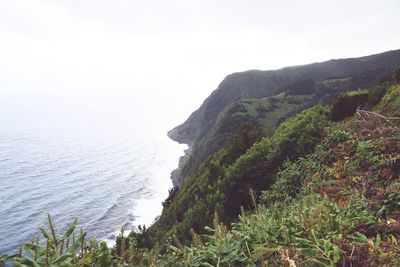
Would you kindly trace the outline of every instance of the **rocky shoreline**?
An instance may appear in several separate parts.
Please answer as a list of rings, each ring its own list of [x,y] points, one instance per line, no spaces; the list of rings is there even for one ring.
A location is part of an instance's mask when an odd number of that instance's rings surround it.
[[[180,172],[181,168],[187,161],[190,157],[191,150],[192,150],[190,146],[188,149],[184,150],[184,154],[185,153],[181,158],[180,156],[179,161],[177,169],[173,170],[171,173],[170,179],[172,180],[173,186],[174,188],[178,188],[181,184],[182,181],[181,180]]]
[[[172,180],[173,186],[174,188],[178,188],[181,184],[181,180],[180,171],[182,167],[189,160],[192,150],[193,143],[191,139],[186,136],[179,135],[176,128],[174,128],[174,129],[168,132],[167,134],[170,139],[181,144],[185,144],[189,147],[185,150],[184,151],[184,155],[179,158],[179,161],[177,169],[173,170],[171,173],[170,179]]]

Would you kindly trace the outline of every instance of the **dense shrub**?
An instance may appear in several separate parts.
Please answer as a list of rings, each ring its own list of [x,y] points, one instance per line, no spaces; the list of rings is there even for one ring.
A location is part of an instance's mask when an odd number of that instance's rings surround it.
[[[225,168],[231,164],[251,146],[255,142],[259,140],[261,136],[261,132],[249,123],[243,123],[236,126],[237,130],[229,139],[224,147],[217,152],[213,154],[191,175],[183,182],[179,188],[175,190],[164,204],[164,208],[160,217],[156,223],[150,227],[147,231],[137,238],[139,246],[146,247],[152,247],[155,243],[164,241],[174,234],[184,243],[190,241],[192,237],[190,232],[192,228],[198,232],[203,232],[205,226],[211,224],[214,212],[222,213],[223,209],[223,200],[225,197],[224,184]]]
[[[334,121],[338,121],[343,119],[355,113],[356,109],[361,106],[368,103],[368,90],[361,90],[357,91],[354,91],[342,93],[334,102],[331,109],[331,117]]]
[[[224,190],[226,198],[224,204],[224,219],[228,220],[235,217],[239,212],[241,205],[251,209],[251,202],[249,198],[248,193],[251,188],[258,192],[267,188],[274,182],[275,175],[286,159],[295,159],[300,156],[311,152],[315,145],[319,143],[325,134],[326,128],[329,124],[327,117],[327,110],[320,106],[315,106],[286,121],[279,126],[271,137],[267,137],[252,146],[247,152],[237,159],[235,163],[229,167],[224,181],[226,186]]]
[[[184,242],[190,241],[191,237],[190,231],[192,228],[198,232],[202,233],[205,226],[211,223],[215,212],[220,215],[221,222],[228,223],[236,218],[240,211],[241,205],[251,209],[251,205],[248,192],[251,187],[257,192],[267,188],[274,180],[274,175],[286,159],[294,159],[304,154],[309,153],[325,134],[325,127],[329,125],[327,117],[328,111],[324,107],[316,106],[281,124],[271,137],[267,137],[253,145],[249,150],[245,150],[257,140],[258,134],[251,129],[250,125],[244,124],[237,133],[233,135],[227,145],[218,152],[214,154],[184,182],[164,210],[160,218],[146,233],[149,238],[140,241],[144,244],[152,244],[161,241],[174,234]]]

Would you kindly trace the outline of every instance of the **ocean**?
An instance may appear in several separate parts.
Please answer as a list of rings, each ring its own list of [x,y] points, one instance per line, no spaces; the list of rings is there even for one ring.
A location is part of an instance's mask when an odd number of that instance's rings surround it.
[[[128,232],[141,224],[150,225],[162,209],[161,203],[168,195],[168,189],[172,187],[170,172],[177,167],[178,160],[186,146],[175,143],[167,137],[167,131],[184,117],[177,107],[173,107],[164,99],[122,94],[117,96],[110,94],[91,96],[87,94],[22,94],[8,93],[0,101],[0,254],[17,252],[20,245],[39,236],[39,227],[47,225],[47,212],[52,216],[58,233],[62,234],[66,227],[76,217],[78,221],[78,226],[88,232],[88,236],[99,241],[104,240],[111,246],[122,227]]]

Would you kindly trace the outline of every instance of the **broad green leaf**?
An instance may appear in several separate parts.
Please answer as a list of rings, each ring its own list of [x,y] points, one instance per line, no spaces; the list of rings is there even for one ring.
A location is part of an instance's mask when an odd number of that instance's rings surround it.
[[[361,242],[368,243],[369,239],[363,234],[359,232],[356,232],[356,234]]]
[[[340,249],[337,245],[333,245],[333,259],[334,263],[338,263],[340,261],[341,257]]]
[[[68,259],[68,258],[73,256],[72,255],[71,253],[65,253],[59,257],[54,261],[53,260],[53,264],[58,264],[62,263]]]
[[[77,222],[77,221],[75,218],[70,224],[68,227],[68,228],[64,234],[61,240],[61,241],[66,239],[72,234],[75,229]]]
[[[172,249],[175,253],[176,252],[180,251],[178,248],[172,245],[170,247],[171,251]]]
[[[311,229],[311,233],[313,240],[315,244],[319,245],[318,238],[317,240],[314,230],[315,229]]]
[[[18,256],[18,254],[10,255],[10,256],[6,254],[2,254],[4,255],[0,255],[0,262],[1,262],[5,261],[10,260]]]
[[[325,253],[329,256],[330,254],[330,249],[331,245],[330,241],[326,240],[323,240],[323,245]]]
[[[51,240],[51,238],[47,231],[42,227],[39,228],[45,238],[49,241]]]
[[[25,266],[20,263],[14,260],[13,263],[13,267],[23,267]]]
[[[379,233],[378,233],[376,237],[375,244],[374,245],[375,249],[379,248],[381,244],[381,237]]]
[[[16,258],[14,261],[14,265],[15,263],[22,264],[22,266],[38,267],[42,267],[41,265],[32,260],[28,258]],[[18,264],[17,266],[19,266]]]
[[[386,211],[386,206],[384,205],[378,210],[377,215],[377,216],[382,217]]]
[[[334,218],[333,221],[333,227],[335,231],[340,232],[340,218]]]
[[[76,242],[72,244],[65,253],[75,253],[75,252],[79,247],[83,241],[87,233],[85,233],[79,237],[78,240],[74,241]]]
[[[304,254],[313,255],[315,255],[318,250],[317,250],[313,248],[300,248],[299,251]]]
[[[38,253],[42,252],[43,250],[44,252],[44,248],[42,246],[35,244],[29,243],[25,243],[23,247],[24,249],[24,250],[28,251],[32,251]]]

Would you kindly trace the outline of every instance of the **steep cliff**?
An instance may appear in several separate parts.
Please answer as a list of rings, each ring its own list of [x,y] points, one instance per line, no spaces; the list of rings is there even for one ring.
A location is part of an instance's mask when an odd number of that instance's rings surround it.
[[[374,55],[356,58],[330,60],[325,62],[299,66],[289,67],[277,70],[263,71],[254,70],[231,74],[224,79],[218,87],[186,121],[169,132],[170,138],[178,142],[188,144],[190,148],[182,159],[178,169],[174,171],[172,176],[175,186],[179,186],[183,180],[191,174],[213,153],[222,148],[234,131],[235,127],[226,127],[249,120],[266,135],[272,133],[274,128],[283,120],[315,104],[332,104],[333,100],[343,91],[370,88],[376,85],[382,77],[391,73],[400,63],[400,50],[394,50]],[[246,108],[253,104],[260,107],[255,113],[239,111]],[[264,120],[251,120],[256,116],[267,118]]]

